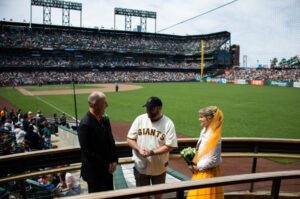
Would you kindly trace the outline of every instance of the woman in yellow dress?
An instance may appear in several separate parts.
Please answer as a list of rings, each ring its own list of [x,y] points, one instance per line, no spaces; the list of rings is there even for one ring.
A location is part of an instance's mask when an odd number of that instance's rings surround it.
[[[218,108],[214,106],[210,106],[199,110],[199,119],[200,123],[203,128],[200,135],[199,139],[197,143],[198,152],[193,160],[193,165],[189,166],[193,173],[192,180],[197,180],[215,177],[221,176],[220,166],[221,160],[221,136],[223,121],[223,115],[222,111]],[[223,187],[219,186],[220,187],[212,187],[190,190],[187,195],[187,199],[199,198],[212,199],[224,199]]]

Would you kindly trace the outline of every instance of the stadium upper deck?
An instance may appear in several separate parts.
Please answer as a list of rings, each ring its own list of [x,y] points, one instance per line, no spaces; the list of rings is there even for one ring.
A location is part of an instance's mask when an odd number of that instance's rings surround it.
[[[1,29],[0,46],[2,48],[22,48],[39,49],[48,48],[57,49],[74,48],[77,50],[102,51],[118,51],[124,53],[130,52],[137,53],[171,54],[189,55],[200,54],[200,40],[204,40],[204,48],[206,55],[217,50],[222,46],[230,41],[230,32],[222,32],[205,35],[181,36],[177,35],[155,34],[151,33],[131,32],[110,30],[83,28],[56,26],[39,25],[37,24],[32,26],[31,30],[26,23],[22,23],[0,22]]]
[[[112,68],[116,66],[126,67],[130,66],[141,67],[191,69],[199,68],[200,58],[200,41],[204,40],[205,67],[216,66],[231,66],[230,41],[230,33],[226,31],[204,35],[197,35],[185,36],[121,31],[85,28],[33,24],[31,29],[25,23],[1,22],[0,24],[0,65],[6,67],[17,66],[25,67],[38,65],[44,67],[68,67],[68,55],[64,50],[67,48],[75,48],[81,59],[74,64],[83,67],[88,67],[95,66],[100,68],[104,66]]]

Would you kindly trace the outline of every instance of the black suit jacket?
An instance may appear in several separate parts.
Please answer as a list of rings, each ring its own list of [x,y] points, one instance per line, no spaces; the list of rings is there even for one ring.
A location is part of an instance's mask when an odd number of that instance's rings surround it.
[[[81,174],[84,180],[90,183],[95,183],[102,179],[106,179],[112,175],[108,172],[109,167],[109,163],[117,162],[117,159],[115,141],[112,134],[110,122],[108,117],[105,117],[99,122],[89,111],[81,121],[78,130],[78,136],[80,144],[81,150],[82,161]]]

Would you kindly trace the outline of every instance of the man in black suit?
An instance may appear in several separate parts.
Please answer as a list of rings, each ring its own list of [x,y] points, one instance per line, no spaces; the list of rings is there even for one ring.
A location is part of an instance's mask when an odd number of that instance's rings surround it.
[[[113,175],[112,175],[116,168],[118,157],[117,159],[115,142],[112,134],[111,127],[109,119],[105,114],[105,110],[107,106],[106,96],[101,92],[92,92],[88,98],[89,110],[86,115],[81,121],[78,130],[78,136],[80,144],[82,157],[82,161],[81,174],[83,178],[88,184],[88,192],[90,193],[109,190],[113,190]]]

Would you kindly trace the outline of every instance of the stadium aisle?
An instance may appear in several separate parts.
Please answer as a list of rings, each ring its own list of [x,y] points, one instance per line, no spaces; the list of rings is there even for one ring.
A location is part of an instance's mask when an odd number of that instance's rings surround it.
[[[123,164],[121,165],[123,172],[127,185],[128,188],[135,187],[136,185],[133,172],[133,164]],[[180,182],[178,181],[181,181],[172,176],[168,174],[167,173],[166,179],[166,183]]]
[[[133,172],[133,163],[129,164],[125,164],[119,165],[118,169],[117,170],[114,174],[114,179],[115,189],[130,188],[136,187],[136,185]],[[83,180],[80,177],[80,171],[71,172],[74,174],[74,175],[80,179],[81,189],[81,195],[86,194],[88,194],[87,183]],[[67,143],[63,142],[58,136],[52,135],[51,139],[53,144],[58,146],[58,148],[60,148],[68,146]],[[166,183],[168,183],[179,182],[180,180],[167,173],[166,179]],[[168,195],[171,197],[175,195],[173,194],[167,194],[163,196],[168,198]]]
[[[122,164],[119,168],[123,170],[120,172],[116,171],[114,174],[114,180],[115,190],[117,189],[132,188],[136,187],[136,185],[133,173],[133,164]],[[83,180],[80,177],[80,171],[75,171],[77,172],[72,172],[76,177],[80,178],[81,190],[81,195],[86,194],[88,194],[87,183]],[[180,180],[168,174],[167,173],[166,179],[166,183],[168,183],[179,182]],[[174,194],[166,194],[164,195],[165,197],[163,198],[168,198],[168,195],[170,195],[170,197],[174,196]],[[124,176],[119,176],[119,175],[123,175]]]

